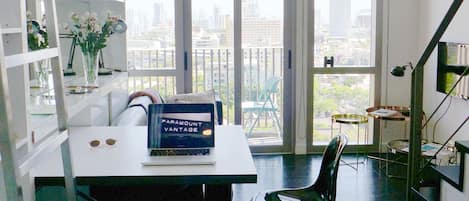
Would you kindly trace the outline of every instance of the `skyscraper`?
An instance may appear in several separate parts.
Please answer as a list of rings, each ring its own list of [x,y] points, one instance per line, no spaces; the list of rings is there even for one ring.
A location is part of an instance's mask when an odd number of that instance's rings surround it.
[[[329,14],[330,22],[330,36],[333,37],[342,38],[347,37],[351,28],[351,0],[330,0]]]
[[[162,21],[163,15],[163,7],[162,3],[157,2],[153,4],[153,10],[154,8],[153,17],[152,25],[155,26],[159,25]]]
[[[258,0],[242,0],[242,13],[243,17],[250,17],[254,18],[259,17],[259,7]]]
[[[225,28],[224,21],[224,17],[220,12],[220,7],[217,5],[215,5],[213,9],[213,15],[211,19],[211,27],[209,28],[216,30],[223,30]]]

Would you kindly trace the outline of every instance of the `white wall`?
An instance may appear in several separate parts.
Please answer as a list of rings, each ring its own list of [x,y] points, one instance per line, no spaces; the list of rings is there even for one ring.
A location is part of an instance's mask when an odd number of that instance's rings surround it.
[[[70,17],[73,12],[82,15],[86,12],[96,13],[98,16],[98,20],[101,24],[109,11],[112,15],[125,19],[125,3],[118,1],[91,1],[89,2],[85,1],[63,0],[57,0],[57,12],[59,28],[59,33],[68,33],[64,29],[64,23],[69,25],[72,23]],[[123,71],[127,70],[126,34],[113,34],[108,40],[107,46],[103,50],[104,63],[106,68],[117,69]],[[73,39],[60,39],[62,56],[63,66],[66,69],[69,56],[69,52],[72,40]],[[83,73],[83,69],[81,63],[82,58],[79,46],[77,46],[75,52],[73,64],[73,69],[77,74],[82,75]]]
[[[382,73],[381,80],[382,82],[381,105],[410,106],[410,88],[411,84],[410,71],[406,72],[405,77],[394,77],[389,73],[394,66],[407,64],[408,62],[417,63],[417,46],[416,42],[418,37],[418,22],[419,12],[418,1],[400,0],[383,0],[384,7],[383,12],[383,45]],[[408,122],[386,121],[380,121],[382,131],[383,143],[393,139],[401,139],[409,135],[409,128],[410,126]]]
[[[420,4],[421,10],[419,22],[420,26],[419,44],[419,52],[423,52],[423,50],[447,11],[452,1],[430,0],[420,0]],[[435,130],[436,136],[436,141],[443,142],[451,135],[462,121],[469,116],[469,101],[454,97],[448,112],[441,120]],[[444,97],[444,94],[436,92],[437,49],[435,49],[425,67],[424,110],[427,114],[433,111]],[[441,41],[469,43],[469,28],[468,24],[469,14],[469,2],[464,2],[454,19],[443,36]],[[469,140],[469,126],[467,123],[453,140]],[[437,114],[435,120],[432,120],[428,132],[432,133],[432,128],[436,120],[444,111],[448,105],[449,99]]]

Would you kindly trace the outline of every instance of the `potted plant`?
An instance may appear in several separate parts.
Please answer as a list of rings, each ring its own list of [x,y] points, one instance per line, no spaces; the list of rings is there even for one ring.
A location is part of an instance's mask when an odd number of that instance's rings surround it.
[[[70,32],[76,40],[76,44],[80,47],[82,55],[83,61],[84,74],[86,86],[98,86],[98,62],[99,58],[98,54],[100,50],[106,47],[107,39],[112,35],[113,31],[113,27],[115,27],[119,20],[117,17],[108,14],[106,20],[102,24],[98,22],[96,14],[85,13],[81,16],[76,13],[71,14],[72,26],[65,26],[65,29]]]
[[[32,19],[29,11],[28,13],[27,30],[28,42],[28,46],[31,51],[41,50],[49,47],[48,42],[48,36],[46,27],[45,22],[45,15],[42,19],[40,24],[38,21]],[[47,87],[48,83],[49,69],[49,60],[45,59],[38,62],[35,66],[35,70],[36,74],[35,76],[39,87]]]

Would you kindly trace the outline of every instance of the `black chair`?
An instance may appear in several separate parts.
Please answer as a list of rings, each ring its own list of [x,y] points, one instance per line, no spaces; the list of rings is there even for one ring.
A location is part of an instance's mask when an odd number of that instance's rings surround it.
[[[348,139],[343,135],[338,135],[331,140],[324,153],[319,176],[313,185],[307,187],[294,189],[287,189],[274,191],[260,192],[250,200],[253,201],[275,201],[290,200],[294,199],[302,201],[335,201],[336,195],[336,184],[339,165],[341,155],[347,143]]]

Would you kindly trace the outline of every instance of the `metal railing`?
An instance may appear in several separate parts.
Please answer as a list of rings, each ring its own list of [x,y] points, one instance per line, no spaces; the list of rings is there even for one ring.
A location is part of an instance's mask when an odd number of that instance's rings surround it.
[[[210,89],[214,89],[223,101],[224,123],[229,124],[234,124],[234,95],[235,87],[234,72],[233,49],[227,48],[194,48],[192,52],[192,80],[193,92],[200,92]],[[258,101],[266,81],[273,76],[283,78],[283,48],[243,48],[243,78],[242,101]],[[129,49],[128,54],[128,62],[129,72],[135,71],[150,70],[154,71],[175,69],[175,49]],[[176,80],[175,76],[169,76],[162,73],[161,75],[155,74],[149,75],[141,74],[129,77],[129,91],[135,91],[147,88],[153,88],[159,91],[162,96],[166,96],[173,95],[176,90]],[[279,110],[279,116],[283,113],[281,106],[283,101],[283,80],[279,85],[279,92],[272,97]],[[265,115],[262,120],[256,127],[273,127],[272,120]]]

